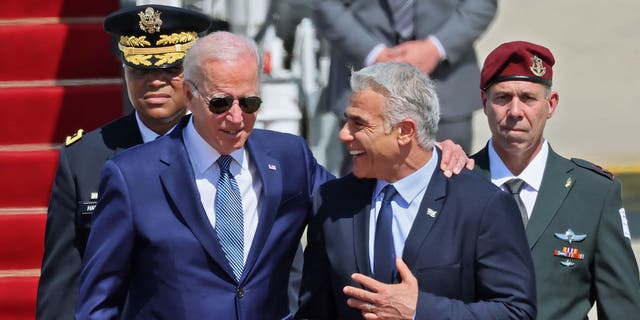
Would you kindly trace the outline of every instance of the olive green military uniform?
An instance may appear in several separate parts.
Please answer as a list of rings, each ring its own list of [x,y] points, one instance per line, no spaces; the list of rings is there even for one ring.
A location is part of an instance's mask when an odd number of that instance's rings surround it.
[[[640,283],[637,265],[632,248],[621,197],[621,183],[608,172],[584,160],[563,158],[550,148],[542,181],[526,230],[529,246],[533,257],[536,274],[538,319],[585,319],[594,302],[598,302],[598,319],[631,319],[640,317]],[[486,147],[472,157],[476,162],[477,171],[490,179],[488,151]]]

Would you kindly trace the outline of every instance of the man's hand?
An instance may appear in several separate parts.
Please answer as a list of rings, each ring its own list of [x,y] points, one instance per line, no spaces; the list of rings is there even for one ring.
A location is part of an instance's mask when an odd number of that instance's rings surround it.
[[[427,38],[428,39],[420,40],[407,41],[389,49],[389,57],[394,61],[410,64],[422,70],[427,74],[431,74],[433,72],[440,62],[440,54],[435,44],[431,40]]]
[[[474,160],[468,157],[460,145],[455,144],[452,140],[447,139],[447,140],[440,142],[436,142],[436,146],[442,150],[442,158],[440,168],[444,173],[445,177],[450,177],[454,174],[459,174],[462,170],[463,166],[470,170],[474,169],[475,164]]]
[[[374,63],[388,62],[391,61],[391,57],[389,55],[390,49],[385,47],[385,48],[381,50],[374,61]]]
[[[356,282],[362,285],[370,291],[350,286],[343,287],[343,291],[349,298],[346,303],[351,307],[361,310],[364,319],[413,319],[417,307],[418,295],[418,284],[416,279],[401,258],[396,258],[396,267],[402,281],[397,284],[385,284],[374,279],[358,273],[352,274],[352,279]]]

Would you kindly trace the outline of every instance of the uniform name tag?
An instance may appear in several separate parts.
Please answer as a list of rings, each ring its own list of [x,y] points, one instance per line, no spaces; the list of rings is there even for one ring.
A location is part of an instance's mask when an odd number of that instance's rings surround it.
[[[82,202],[81,205],[81,214],[88,214],[88,215],[92,214],[96,207],[97,203],[96,201],[90,201],[86,202]]]

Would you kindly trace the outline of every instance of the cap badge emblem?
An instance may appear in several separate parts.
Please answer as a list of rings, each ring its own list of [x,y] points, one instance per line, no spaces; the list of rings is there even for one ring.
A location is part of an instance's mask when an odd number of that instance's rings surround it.
[[[141,30],[150,34],[161,31],[159,30],[163,23],[160,18],[161,12],[157,11],[151,7],[147,7],[145,10],[138,13],[140,20],[139,25]]]
[[[538,56],[534,55],[531,59],[532,63],[530,67],[530,69],[533,73],[535,75],[539,77],[543,77],[546,72],[546,68],[542,63],[543,61]]]

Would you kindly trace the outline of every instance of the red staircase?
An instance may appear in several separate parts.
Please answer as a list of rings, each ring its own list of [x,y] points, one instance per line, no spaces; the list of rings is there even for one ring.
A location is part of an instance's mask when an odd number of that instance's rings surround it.
[[[102,29],[103,17],[118,8],[119,0],[88,1],[84,0],[21,0],[4,2],[0,11],[0,98],[3,117],[0,117],[0,204],[0,320],[34,319],[36,295],[42,257],[47,204],[57,164],[58,149],[65,137],[74,133],[80,128],[92,130],[122,114],[120,64],[111,53],[109,37]]]

